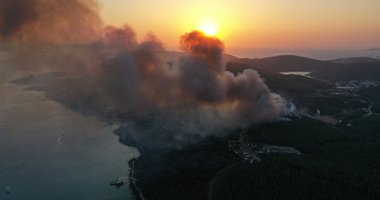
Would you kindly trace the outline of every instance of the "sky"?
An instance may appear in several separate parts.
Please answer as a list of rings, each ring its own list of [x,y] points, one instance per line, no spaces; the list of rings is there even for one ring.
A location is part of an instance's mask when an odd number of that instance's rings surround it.
[[[320,0],[316,1],[298,0],[187,0],[101,0],[102,14],[106,24],[120,25],[127,24],[133,27],[141,38],[149,32],[153,32],[165,43],[167,48],[175,50],[178,46],[178,37],[186,32],[197,29],[204,24],[212,24],[217,27],[218,31],[216,35],[225,42],[227,49],[231,50],[256,48],[297,49],[309,48],[320,49],[369,48],[380,47],[380,0]]]

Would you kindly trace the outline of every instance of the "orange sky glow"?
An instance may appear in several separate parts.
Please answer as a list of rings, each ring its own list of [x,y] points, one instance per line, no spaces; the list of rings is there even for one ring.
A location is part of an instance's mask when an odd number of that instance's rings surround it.
[[[252,48],[367,48],[380,46],[380,0],[320,0],[316,1],[294,0],[287,1],[283,0],[212,0],[208,1],[198,0],[187,1],[183,0],[146,0],[142,1],[122,0],[101,0],[102,13],[106,23],[116,25],[128,24],[133,27],[141,38],[150,31],[156,34],[166,45],[170,49],[177,49],[179,36],[186,32],[197,29],[205,24],[211,24],[216,27],[217,31],[216,35],[225,42],[227,49]]]

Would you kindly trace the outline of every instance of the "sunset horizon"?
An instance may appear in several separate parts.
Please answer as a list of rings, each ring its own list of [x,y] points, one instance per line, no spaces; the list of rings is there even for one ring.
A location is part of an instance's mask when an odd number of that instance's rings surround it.
[[[126,24],[131,26],[139,34],[139,39],[143,39],[148,32],[152,32],[158,36],[169,49],[176,50],[178,46],[177,38],[184,33],[199,29],[199,24],[211,21],[218,26],[219,32],[217,36],[225,42],[228,53],[238,53],[237,49],[316,49],[320,50],[357,49],[379,48],[380,44],[378,37],[380,33],[380,19],[377,14],[380,7],[380,2],[375,0],[357,1],[344,1],[340,0],[330,1],[305,2],[300,0],[285,2],[280,0],[272,1],[252,1],[240,0],[231,2],[225,1],[209,1],[205,3],[201,1],[188,2],[184,1],[158,1],[154,0],[142,3],[117,0],[103,0],[100,7],[106,24],[120,26]],[[145,13],[153,13],[148,15]]]
[[[233,0],[146,0],[142,1],[122,0],[0,0],[0,200],[380,200],[380,0]]]

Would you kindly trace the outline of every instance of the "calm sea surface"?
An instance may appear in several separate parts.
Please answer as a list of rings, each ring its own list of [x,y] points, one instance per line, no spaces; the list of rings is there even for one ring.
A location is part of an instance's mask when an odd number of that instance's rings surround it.
[[[128,176],[129,169],[127,162],[139,154],[136,149],[121,144],[113,133],[116,126],[109,126],[93,117],[85,117],[78,113],[69,110],[54,101],[45,100],[43,93],[24,90],[19,86],[6,83],[14,78],[11,68],[5,66],[6,60],[0,58],[0,200],[15,199],[25,200],[34,199],[52,199],[56,200],[67,199],[79,199],[92,200],[121,199],[125,200],[132,199],[128,184],[118,188],[110,186],[109,182],[119,177]],[[6,194],[3,189],[8,186],[12,189],[11,194]],[[18,72],[17,77],[23,74]]]

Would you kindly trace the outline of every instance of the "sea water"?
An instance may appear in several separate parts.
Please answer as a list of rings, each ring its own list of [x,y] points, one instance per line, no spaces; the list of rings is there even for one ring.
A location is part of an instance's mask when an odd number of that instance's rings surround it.
[[[118,138],[113,132],[118,126],[109,125],[93,117],[84,116],[68,109],[55,101],[47,100],[42,92],[29,91],[19,86],[8,83],[13,79],[22,76],[18,73],[12,73],[12,69],[4,66],[5,62],[0,63],[0,200],[6,199],[34,200],[51,199],[57,200],[64,199],[87,199],[95,200],[116,199],[133,199],[127,182],[120,189],[109,185],[110,181],[114,180],[118,177],[128,176],[129,171],[128,162],[131,158],[138,156],[138,151],[134,148],[126,146],[118,142]],[[4,188],[11,189],[11,193],[7,194]],[[17,77],[12,76],[17,74]]]

